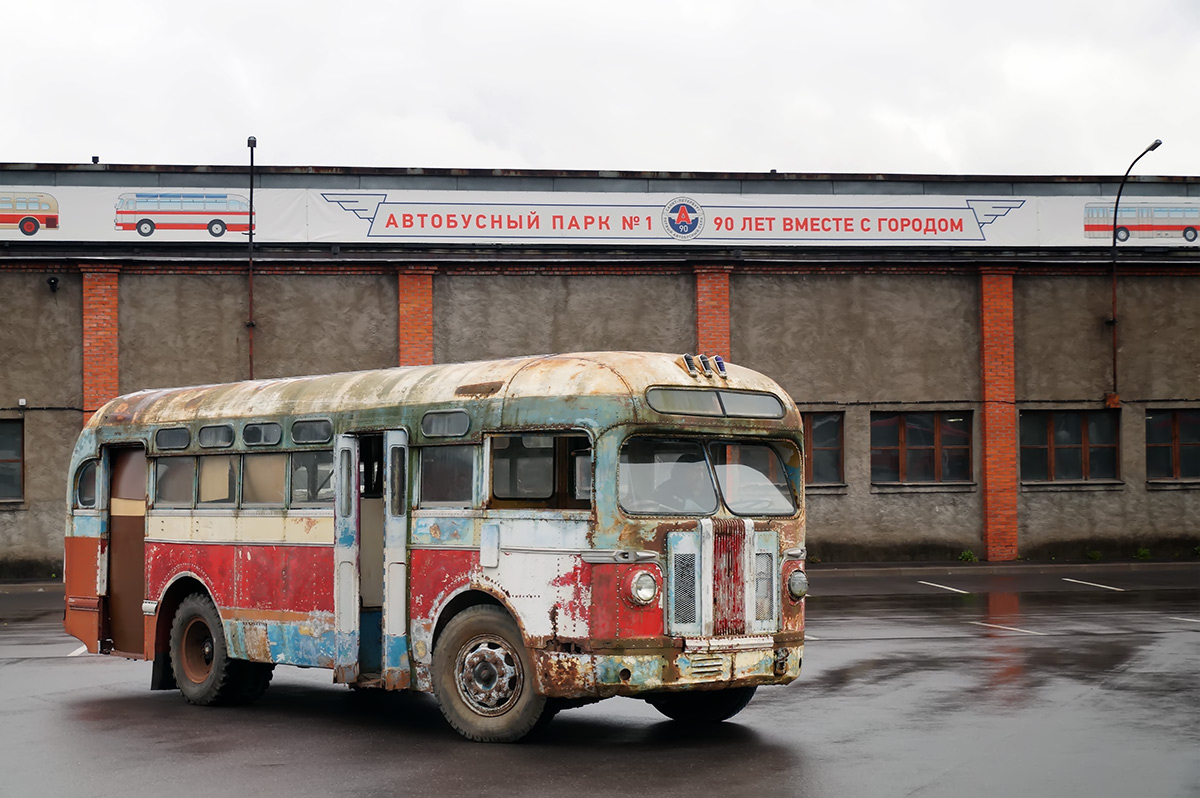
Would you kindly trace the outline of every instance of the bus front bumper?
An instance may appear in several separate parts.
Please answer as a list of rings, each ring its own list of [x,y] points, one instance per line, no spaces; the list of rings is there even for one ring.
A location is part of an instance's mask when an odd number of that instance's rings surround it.
[[[803,657],[803,637],[798,635],[764,635],[726,638],[676,638],[671,648],[597,650],[581,653],[537,649],[532,652],[540,694],[563,698],[602,698],[616,695],[633,696],[649,692],[706,689],[789,683],[799,676]]]

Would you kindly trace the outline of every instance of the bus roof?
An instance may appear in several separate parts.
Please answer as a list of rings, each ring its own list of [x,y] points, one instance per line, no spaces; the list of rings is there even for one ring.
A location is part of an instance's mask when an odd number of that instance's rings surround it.
[[[594,352],[521,357],[497,360],[397,368],[164,389],[149,389],[116,398],[93,415],[87,426],[145,426],[196,421],[207,418],[242,418],[331,414],[407,405],[463,405],[483,399],[515,400],[541,397],[606,396],[630,402],[631,417],[650,386],[703,387],[768,392],[783,398],[786,422],[798,423],[793,404],[779,384],[757,372],[728,363],[726,377],[689,374],[682,355],[644,352]]]

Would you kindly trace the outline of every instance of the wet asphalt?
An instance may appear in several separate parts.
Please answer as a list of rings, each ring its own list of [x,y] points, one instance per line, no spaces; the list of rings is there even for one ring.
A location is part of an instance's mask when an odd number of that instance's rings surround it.
[[[813,567],[804,674],[791,686],[761,689],[748,708],[729,723],[704,729],[666,721],[644,702],[619,698],[560,714],[540,735],[517,745],[488,746],[464,742],[445,725],[433,700],[421,694],[355,693],[330,683],[330,672],[280,668],[268,694],[251,708],[202,709],[187,705],[176,692],[149,692],[149,664],[84,654],[61,630],[61,585],[0,585],[0,796],[266,795],[708,796],[1200,796],[1200,563],[1106,566],[935,566]]]

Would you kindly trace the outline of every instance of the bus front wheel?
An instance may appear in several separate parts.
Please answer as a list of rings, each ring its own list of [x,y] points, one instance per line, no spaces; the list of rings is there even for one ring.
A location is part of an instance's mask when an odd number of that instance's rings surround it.
[[[40,222],[35,218],[31,217],[27,217],[20,220],[18,227],[23,234],[27,236],[31,236],[37,233],[40,227]]]
[[[172,623],[170,642],[171,659],[173,675],[185,699],[192,704],[201,705],[227,704],[235,702],[243,693],[235,677],[234,661],[229,658],[220,619],[214,604],[207,596],[194,592],[182,601]]]
[[[139,235],[146,237],[150,236],[155,231],[155,226],[154,222],[148,219],[142,219],[136,223],[136,229]]]
[[[491,605],[481,605],[466,609],[447,624],[434,649],[432,675],[434,692],[442,712],[449,724],[465,738],[482,742],[515,742],[534,730],[546,709],[546,697],[535,694],[532,667],[517,624],[502,608]]]
[[[208,232],[214,237],[220,237],[225,233],[227,228],[225,223],[220,220],[211,220],[207,226]]]
[[[1197,237],[1197,230],[1191,227],[1187,227],[1183,232],[1183,236],[1186,241],[1191,242],[1196,241]]]
[[[719,723],[732,718],[747,706],[755,693],[756,687],[750,686],[711,691],[701,691],[659,694],[648,696],[645,700],[661,713],[672,720],[688,723],[703,724]]]

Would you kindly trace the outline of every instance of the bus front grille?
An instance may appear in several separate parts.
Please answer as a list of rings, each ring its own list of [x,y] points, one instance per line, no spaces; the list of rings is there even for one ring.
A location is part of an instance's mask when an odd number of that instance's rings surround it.
[[[749,531],[743,519],[703,519],[694,529],[674,530],[668,533],[667,620],[668,632],[673,635],[700,636],[732,636],[775,631],[777,626],[779,580],[778,541],[775,532]]]

